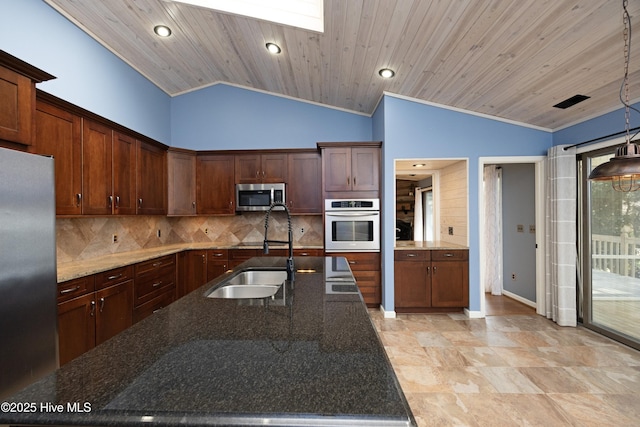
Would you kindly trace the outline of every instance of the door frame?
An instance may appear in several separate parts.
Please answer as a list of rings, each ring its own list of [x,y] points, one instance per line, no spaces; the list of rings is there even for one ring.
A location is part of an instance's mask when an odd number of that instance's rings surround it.
[[[483,171],[485,165],[496,164],[533,164],[535,168],[535,223],[536,231],[535,235],[536,247],[536,300],[535,307],[538,314],[544,315],[546,310],[545,303],[545,259],[546,255],[545,238],[545,198],[546,188],[545,184],[546,178],[546,156],[497,156],[493,157],[480,157],[478,171],[479,175],[478,180],[479,236],[479,259],[484,260],[485,245],[484,232],[484,208],[485,198],[483,186]],[[478,317],[486,317],[485,299],[485,288],[483,280],[485,267],[481,261],[479,274],[481,310]],[[524,304],[529,302],[521,299]]]

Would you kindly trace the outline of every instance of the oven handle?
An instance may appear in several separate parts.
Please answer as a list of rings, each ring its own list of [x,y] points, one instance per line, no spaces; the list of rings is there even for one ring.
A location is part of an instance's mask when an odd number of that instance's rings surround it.
[[[379,212],[374,212],[358,213],[354,212],[350,213],[341,212],[341,213],[332,212],[328,212],[324,215],[331,217],[354,217],[375,216],[379,215]]]

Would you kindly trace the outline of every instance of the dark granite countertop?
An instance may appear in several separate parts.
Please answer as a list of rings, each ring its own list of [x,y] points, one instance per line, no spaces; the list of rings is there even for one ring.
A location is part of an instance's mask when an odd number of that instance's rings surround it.
[[[0,411],[0,424],[115,426],[302,425],[399,425],[416,425],[413,417],[355,284],[345,258],[301,257],[295,259],[297,271],[295,283],[286,282],[274,298],[255,300],[214,299],[203,297],[206,291],[218,285],[228,274],[209,283],[64,366],[6,401],[22,405],[20,412]],[[240,269],[284,266],[285,257],[254,258],[242,265]]]

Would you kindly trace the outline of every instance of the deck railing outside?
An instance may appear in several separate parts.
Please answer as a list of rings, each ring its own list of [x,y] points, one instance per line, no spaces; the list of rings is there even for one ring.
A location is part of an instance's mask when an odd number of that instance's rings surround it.
[[[619,236],[598,235],[592,234],[592,268],[598,270],[609,272],[630,277],[640,277],[640,238],[632,237],[628,237],[627,233],[623,233]]]

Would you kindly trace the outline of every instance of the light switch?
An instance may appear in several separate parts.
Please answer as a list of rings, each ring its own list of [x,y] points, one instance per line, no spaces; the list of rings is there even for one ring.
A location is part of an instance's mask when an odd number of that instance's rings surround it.
[[[524,232],[524,225],[520,224],[518,224],[517,227],[517,232]]]
[[[529,233],[534,234],[535,234],[536,230],[536,229],[535,225],[530,225],[529,228]]]

